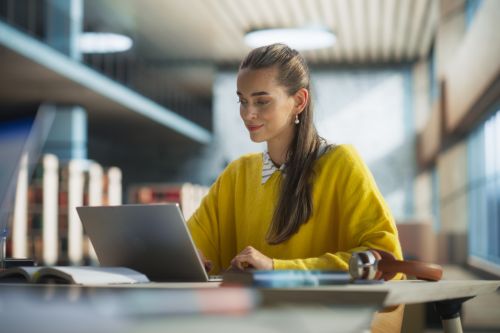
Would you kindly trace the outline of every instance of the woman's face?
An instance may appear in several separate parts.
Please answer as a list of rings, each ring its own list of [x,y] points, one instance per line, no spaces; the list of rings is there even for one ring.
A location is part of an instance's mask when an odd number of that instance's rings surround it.
[[[256,69],[244,69],[239,71],[237,81],[237,93],[240,105],[240,115],[250,134],[251,140],[255,142],[274,141],[288,144],[294,133],[294,122],[295,114],[297,110],[295,97],[287,94],[286,88],[278,84],[276,80],[277,72],[276,68]]]

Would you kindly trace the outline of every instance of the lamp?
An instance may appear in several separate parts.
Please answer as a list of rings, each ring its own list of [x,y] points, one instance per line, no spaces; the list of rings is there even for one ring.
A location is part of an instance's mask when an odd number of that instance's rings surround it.
[[[244,38],[246,44],[253,48],[276,43],[283,43],[297,50],[308,50],[326,48],[334,45],[336,38],[334,33],[329,29],[322,27],[304,27],[302,28],[275,28],[254,30],[247,33]]]
[[[131,38],[127,36],[113,33],[86,32],[80,35],[79,40],[79,46],[80,52],[85,53],[110,53],[121,52],[126,51],[132,47],[133,43]]]

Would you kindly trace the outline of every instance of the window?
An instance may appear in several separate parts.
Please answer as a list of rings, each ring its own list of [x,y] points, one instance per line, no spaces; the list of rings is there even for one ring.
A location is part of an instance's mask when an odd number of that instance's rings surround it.
[[[483,0],[467,0],[465,4],[465,15],[466,27],[468,28],[472,22],[476,13],[482,4]]]
[[[468,137],[468,182],[469,256],[472,264],[477,264],[487,270],[491,270],[496,273],[500,272],[500,108]]]

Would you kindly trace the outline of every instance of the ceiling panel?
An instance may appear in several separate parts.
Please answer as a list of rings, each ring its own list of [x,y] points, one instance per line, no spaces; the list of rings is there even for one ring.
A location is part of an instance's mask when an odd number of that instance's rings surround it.
[[[398,0],[385,0],[383,3],[383,10],[381,18],[385,18],[380,20],[379,24],[383,25],[383,31],[381,43],[382,47],[382,55],[381,60],[384,62],[390,62],[393,53],[392,51],[394,47],[395,43],[395,27],[397,20],[397,8]]]
[[[298,27],[308,25],[323,25],[334,31],[337,36],[337,42],[332,48],[303,52],[311,63],[330,64],[398,63],[414,60],[427,54],[435,32],[438,10],[437,1],[427,0],[185,0],[181,1],[147,0],[86,0],[86,7],[96,7],[89,12],[100,12],[98,18],[109,17],[107,28],[114,22],[119,30],[132,30],[138,41],[138,52],[147,56],[175,60],[203,59],[216,63],[238,63],[249,50],[243,41],[244,34],[251,29],[270,27]]]
[[[415,3],[414,8],[412,21],[410,29],[408,45],[405,50],[405,59],[411,59],[413,55],[418,54],[417,51],[418,42],[423,31],[423,25],[425,20],[425,16],[428,10],[429,0],[414,0]]]
[[[373,61],[382,54],[378,51],[381,51],[380,42],[380,35],[379,33],[381,25],[378,22],[378,17],[380,16],[381,4],[381,0],[373,0],[368,2],[365,9],[367,14],[365,28],[366,26],[366,30],[367,46],[368,50],[367,53],[369,61],[373,62]]]
[[[425,20],[422,21],[426,22],[422,24],[422,28],[423,32],[421,35],[422,37],[419,41],[417,45],[418,49],[417,52],[417,56],[423,57],[427,56],[430,50],[432,43],[436,30],[439,17],[439,1],[430,0],[429,4],[427,7],[427,12],[425,15]]]
[[[332,13],[324,15],[331,15],[331,20],[332,20],[329,24],[329,26],[336,35],[338,41],[340,35],[339,31],[341,30],[340,19],[339,20],[340,14],[336,6],[335,1],[328,0],[324,0],[324,8],[325,12],[328,11]],[[342,48],[338,47],[338,43],[329,49],[333,55],[333,58],[330,59],[331,62],[338,63],[344,61],[345,52]]]
[[[402,60],[402,56],[404,52],[404,48],[407,46],[408,34],[410,23],[410,12],[412,5],[416,1],[410,0],[398,0],[399,4],[399,10],[396,14],[397,21],[396,19],[395,33],[396,31],[395,38],[396,38],[393,52],[394,58],[398,62]]]
[[[341,62],[351,63],[354,62],[354,45],[353,27],[351,23],[349,9],[349,5],[347,0],[337,0],[333,2],[337,5],[335,9],[338,13],[337,17],[339,26],[338,27],[338,42],[333,46],[338,48],[342,51],[343,57],[341,58]]]
[[[351,18],[353,29],[353,43],[354,41],[357,56],[357,60],[363,62],[367,60],[368,56],[368,40],[369,38],[364,28],[367,23],[366,21],[365,12],[367,6],[363,4],[363,0],[349,0]]]

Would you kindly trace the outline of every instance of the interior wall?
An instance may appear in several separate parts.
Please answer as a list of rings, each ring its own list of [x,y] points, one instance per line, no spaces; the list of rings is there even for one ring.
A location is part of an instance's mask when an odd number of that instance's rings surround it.
[[[435,47],[436,53],[436,68],[437,76],[440,80],[444,78],[451,62],[450,59],[454,59],[457,51],[463,39],[465,31],[466,25],[463,0],[446,0],[441,2],[441,8],[440,19],[436,35]]]
[[[478,225],[482,217],[482,208],[487,206],[486,198],[476,194],[478,186],[471,177],[471,169],[481,169],[486,161],[478,148],[466,143],[474,140],[472,133],[479,124],[464,116],[471,112],[476,107],[471,101],[473,95],[476,100],[489,100],[476,111],[484,117],[497,109],[486,106],[499,97],[491,95],[487,84],[498,80],[499,58],[495,48],[499,44],[494,42],[497,37],[493,32],[498,21],[495,15],[500,7],[497,1],[484,0],[476,3],[474,16],[469,14],[471,2],[447,0],[442,0],[440,17],[433,54],[429,55],[430,67],[429,86],[443,87],[446,89],[437,89],[436,99],[432,101],[431,113],[423,123],[423,127],[417,126],[420,138],[419,143],[419,152],[424,153],[425,163],[421,163],[419,167],[424,168],[415,179],[416,213],[421,214],[431,213],[435,219],[434,229],[439,240],[438,258],[439,262],[465,264],[470,253],[469,247],[480,246],[485,243],[484,235],[474,234],[470,229]],[[414,77],[422,76],[424,69],[417,64],[414,67]],[[425,118],[425,110],[416,107],[417,115],[419,119]],[[428,97],[415,93],[415,100],[425,101]],[[458,133],[454,128],[460,123],[462,131]],[[477,207],[471,206],[471,197]],[[482,225],[476,228],[484,232]],[[491,146],[491,140],[484,146]]]
[[[467,229],[467,147],[464,142],[460,142],[439,156],[437,165],[438,171],[440,175],[439,179],[439,183],[441,207],[441,227],[442,231],[452,233],[466,233]]]
[[[434,219],[433,208],[432,178],[432,174],[429,170],[425,172],[421,173],[415,178],[415,183],[414,187],[415,193],[415,217],[419,220],[424,220],[426,221]]]
[[[426,59],[416,62],[412,70],[413,80],[413,94],[415,125],[415,130],[418,131],[422,130],[429,118],[431,109],[430,98],[430,78],[429,63]]]

